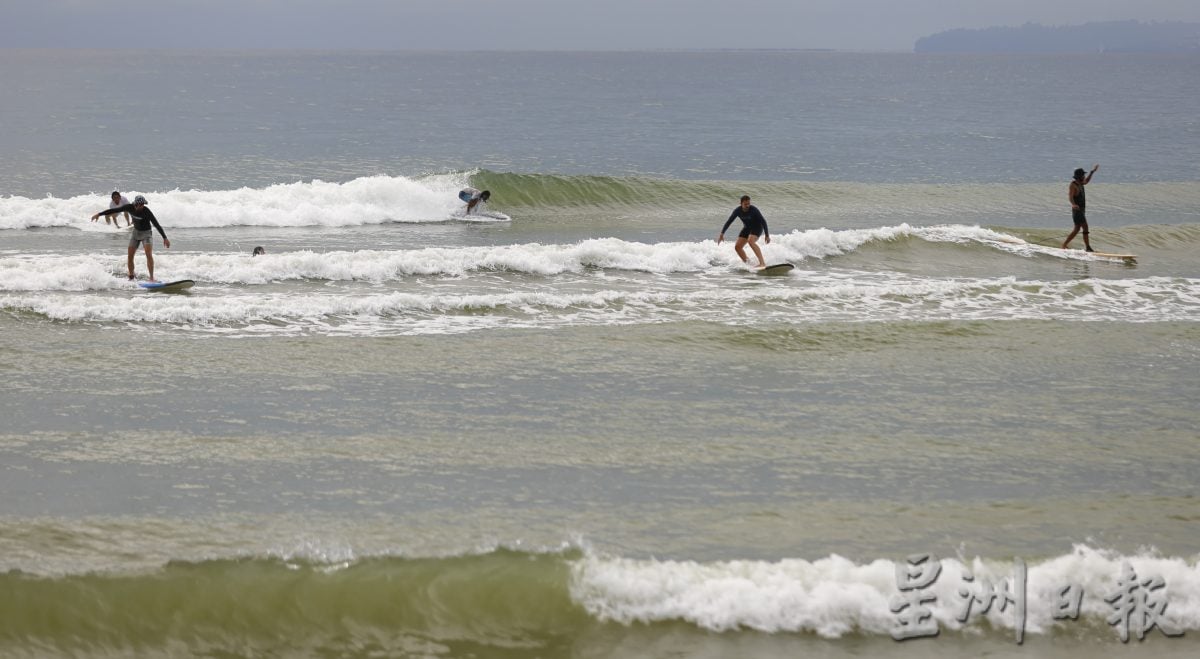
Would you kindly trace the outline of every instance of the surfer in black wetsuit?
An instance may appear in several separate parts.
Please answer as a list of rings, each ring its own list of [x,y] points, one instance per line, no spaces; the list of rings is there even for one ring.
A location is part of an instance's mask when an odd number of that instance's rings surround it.
[[[1086,197],[1084,188],[1089,182],[1099,167],[1097,163],[1088,174],[1084,169],[1079,168],[1074,171],[1074,179],[1069,185],[1068,195],[1072,210],[1072,215],[1074,227],[1062,245],[1062,249],[1067,249],[1068,245],[1081,230],[1086,251],[1090,252],[1094,251],[1090,245],[1089,238],[1089,229],[1085,214],[1086,206]]]
[[[157,281],[154,277],[154,263],[152,253],[152,244],[153,230],[157,229],[162,238],[165,247],[170,249],[170,242],[167,238],[164,231],[151,211],[147,207],[147,202],[144,196],[137,195],[132,204],[111,208],[93,215],[91,219],[95,220],[100,216],[113,215],[124,212],[129,214],[133,219],[134,224],[127,252],[127,262],[128,276],[129,280],[134,280],[134,258],[138,245],[144,243],[144,249],[146,257],[150,283]]]
[[[758,261],[758,268],[765,268],[766,264],[761,251],[757,244],[758,236],[763,235],[767,244],[771,242],[766,220],[757,207],[750,204],[750,198],[747,194],[740,199],[740,206],[735,208],[724,225],[717,239],[718,244],[724,241],[725,232],[736,218],[742,220],[743,228],[735,245],[735,251],[744,263],[748,263],[748,257],[743,249],[748,242]]]

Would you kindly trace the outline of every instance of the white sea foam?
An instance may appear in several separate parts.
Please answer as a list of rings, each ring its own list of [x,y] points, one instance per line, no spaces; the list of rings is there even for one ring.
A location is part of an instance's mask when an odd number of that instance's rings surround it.
[[[498,212],[491,217],[465,216],[456,192],[470,184],[471,171],[413,177],[376,175],[339,182],[312,180],[224,190],[125,190],[125,196],[146,195],[154,212],[169,228],[361,226],[393,222],[440,222],[450,220],[509,219]],[[1037,224],[1062,215],[1064,188],[1057,185],[870,185],[843,183],[766,186],[779,198],[774,212],[818,222],[851,227],[865,220],[872,225],[900,221],[926,223],[944,221],[992,222],[997,218],[1036,218]],[[1193,183],[1107,184],[1088,200],[1095,214],[1151,218],[1160,223],[1194,220],[1200,185]],[[48,227],[72,227],[87,231],[105,231],[104,222],[90,223],[90,215],[108,208],[108,190],[65,198],[0,197],[0,230]],[[643,196],[670,202],[658,212],[668,213],[697,193],[688,183],[653,182]],[[526,193],[508,201],[545,209],[565,202],[554,194],[544,203]],[[598,207],[625,201],[605,199],[603,195],[590,199]],[[627,181],[635,190],[640,185],[635,178]]]
[[[836,555],[821,560],[741,561],[702,563],[687,561],[637,560],[589,555],[572,564],[572,598],[598,619],[623,623],[683,621],[717,632],[744,628],[768,632],[809,632],[833,639],[849,633],[890,634],[898,622],[891,606],[898,594],[895,561],[880,559],[862,565]],[[1124,555],[1077,545],[1071,553],[1042,561],[1027,561],[1025,630],[1029,633],[1045,633],[1081,622],[1053,618],[1059,590],[1069,585],[1082,590],[1081,619],[1095,625],[1115,612],[1105,597],[1116,590],[1126,563],[1143,579],[1161,577],[1166,586],[1158,592],[1169,602],[1162,620],[1181,631],[1200,630],[1200,568],[1196,558],[1164,557],[1149,553]],[[972,574],[977,585],[987,582],[999,589],[1006,579],[1012,587],[1016,563],[976,558],[966,562],[953,558],[941,558],[942,573],[927,591],[938,598],[928,605],[939,628],[952,630],[983,625],[977,612],[964,623],[957,620],[963,609],[959,589],[972,590],[963,578],[964,570]],[[993,605],[984,616],[992,628],[1013,630],[1015,607]]]
[[[379,251],[372,250],[315,252],[306,250],[274,253],[253,260],[242,254],[156,251],[156,270],[167,277],[250,284],[297,279],[363,280],[380,282],[416,275],[461,275],[481,271],[506,271],[547,276],[593,269],[657,273],[696,272],[738,265],[733,250],[710,241],[692,242],[639,243],[615,238],[598,238],[571,244],[531,244]],[[1041,248],[991,230],[967,226],[915,227],[903,225],[873,229],[833,231],[826,229],[795,231],[773,238],[771,259],[798,262],[850,253],[868,243],[915,238],[937,243],[976,243],[1026,256]],[[77,290],[112,287],[113,283],[94,278],[95,273],[109,271],[120,274],[125,266],[120,254],[99,253],[74,256],[44,255],[15,255],[0,259],[0,290]],[[1088,258],[1079,252],[1066,257]]]
[[[382,176],[361,177],[344,183],[335,183],[318,180],[273,185],[262,189],[142,191],[131,190],[124,193],[128,198],[144,193],[155,216],[172,229],[241,226],[290,227],[317,226],[350,226],[398,222],[431,222],[451,220],[463,206],[456,193],[468,184],[468,172],[414,178]],[[0,229],[73,226],[83,230],[98,231],[106,228],[102,221],[90,222],[91,215],[108,207],[107,192],[60,199],[49,197],[40,200],[21,197],[0,198]]]
[[[911,320],[1054,320],[1147,322],[1197,319],[1200,308],[1200,281],[1163,279],[1018,283],[1014,278],[935,280],[877,276],[872,280],[809,273],[803,286],[751,286],[735,289],[659,286],[657,290],[615,288],[612,281],[580,281],[597,287],[578,290],[525,287],[514,291],[501,284],[471,292],[429,290],[379,291],[375,285],[298,293],[276,290],[254,293],[232,290],[169,296],[135,291],[132,284],[120,283],[131,290],[124,294],[28,293],[0,294],[0,309],[32,312],[63,321],[185,325],[197,331],[227,331],[230,327],[259,331],[361,332],[367,334],[458,332],[499,327],[603,326],[693,320],[727,323]]]
[[[693,320],[729,323],[907,320],[1118,320],[1132,323],[1200,319],[1200,280],[1176,277],[1090,278],[1045,281],[1011,276],[934,277],[908,273],[823,266],[820,261],[898,240],[972,244],[1025,257],[1091,258],[1083,253],[1065,254],[984,228],[956,225],[920,228],[901,225],[875,229],[794,231],[772,241],[772,256],[801,265],[789,278],[729,277],[742,266],[728,247],[711,242],[637,243],[610,237],[569,244],[524,244],[390,250],[276,252],[253,258],[245,254],[161,251],[156,254],[156,275],[161,279],[196,279],[202,284],[188,296],[148,295],[124,279],[124,259],[112,254],[13,254],[0,257],[0,306],[66,321],[185,324],[209,332],[259,325],[255,332],[282,326],[291,331],[361,331],[371,333],[455,332],[494,327],[605,325]]]

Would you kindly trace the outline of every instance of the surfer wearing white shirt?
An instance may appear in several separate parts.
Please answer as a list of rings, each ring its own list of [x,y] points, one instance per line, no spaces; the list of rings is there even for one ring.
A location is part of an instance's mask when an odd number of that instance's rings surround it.
[[[490,197],[490,191],[486,190],[482,191],[469,187],[460,191],[458,195],[459,199],[467,203],[466,214],[470,214],[475,207],[482,202],[486,202]]]
[[[734,209],[724,225],[717,239],[718,244],[724,241],[724,234],[735,218],[743,220],[743,228],[735,245],[735,251],[744,263],[748,263],[748,257],[743,249],[748,242],[758,261],[759,269],[767,267],[761,251],[757,244],[758,236],[763,235],[767,244],[771,242],[766,220],[757,207],[750,204],[750,198],[747,194],[740,198],[740,206]]]
[[[111,199],[109,207],[111,209],[130,204],[129,200],[122,195],[118,190],[111,193]],[[115,215],[111,218],[113,226],[119,228],[119,217]],[[124,213],[126,221],[126,226],[130,226],[132,222],[128,213]],[[106,225],[109,221],[109,216],[105,215]],[[93,217],[91,221],[96,221],[97,217]]]

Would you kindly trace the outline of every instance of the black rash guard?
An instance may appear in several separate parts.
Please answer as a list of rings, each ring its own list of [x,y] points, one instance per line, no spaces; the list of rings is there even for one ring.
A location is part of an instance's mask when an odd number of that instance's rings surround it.
[[[756,235],[764,235],[769,236],[769,232],[766,220],[757,207],[750,205],[747,210],[738,205],[731,214],[721,230],[723,235],[732,223],[734,219],[741,219],[744,225],[743,234]]]
[[[1072,201],[1077,205],[1080,212],[1084,212],[1086,209],[1086,197],[1085,186],[1082,181],[1075,181],[1075,193],[1073,196]]]
[[[100,215],[107,216],[125,212],[129,213],[133,220],[135,231],[147,231],[155,228],[164,240],[167,238],[164,231],[153,214],[148,207],[144,206],[138,211],[135,204],[129,204],[123,206],[112,208],[101,212]]]

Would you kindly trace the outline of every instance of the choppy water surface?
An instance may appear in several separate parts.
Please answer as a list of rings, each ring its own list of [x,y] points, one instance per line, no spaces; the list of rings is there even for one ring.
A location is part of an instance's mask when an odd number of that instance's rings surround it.
[[[1200,191],[1192,59],[1169,57],[956,58],[795,53],[519,54],[170,54],[13,52],[0,69],[10,97],[0,154],[0,567],[0,652],[7,656],[803,656],[1195,656],[1200,624],[1196,487],[1200,356]],[[89,220],[112,188],[148,196],[173,245],[155,244],[156,276],[198,281],[187,294],[146,293],[124,278],[125,230]],[[897,566],[926,551],[941,561],[930,610],[941,636],[897,643]],[[788,277],[757,277],[715,235],[742,193],[751,194],[772,227],[766,260],[796,264]],[[1102,162],[1088,195],[1093,244],[1104,252],[1137,254],[1135,262],[1064,250],[1066,178],[1073,167]],[[1123,648],[1110,615],[1128,572],[1163,582],[1143,603],[1168,602],[1159,627]],[[964,583],[1023,593],[1024,617],[1009,607],[959,620]],[[454,194],[466,184],[494,192],[488,217],[464,217]],[[1055,617],[1062,586],[1081,591],[1078,619]],[[93,103],[96,93],[128,78],[143,82],[110,103]],[[1096,117],[1083,127],[1060,118],[1084,101]]]

